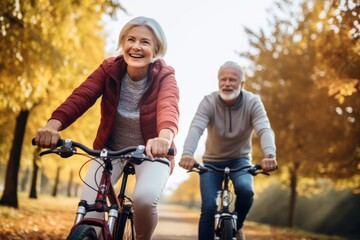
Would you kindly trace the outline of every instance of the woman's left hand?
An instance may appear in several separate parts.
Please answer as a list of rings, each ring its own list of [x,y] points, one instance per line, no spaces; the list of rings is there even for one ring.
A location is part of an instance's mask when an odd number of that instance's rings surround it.
[[[146,155],[152,159],[157,158],[164,158],[168,155],[168,151],[171,145],[170,141],[168,139],[160,137],[156,137],[158,138],[149,139],[146,145],[145,152],[146,150]]]

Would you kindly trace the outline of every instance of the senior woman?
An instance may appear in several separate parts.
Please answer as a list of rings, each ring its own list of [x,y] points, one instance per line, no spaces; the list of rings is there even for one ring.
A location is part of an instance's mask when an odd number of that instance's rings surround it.
[[[134,204],[136,239],[150,240],[158,221],[157,205],[168,178],[174,166],[174,158],[167,155],[169,148],[174,146],[174,138],[178,131],[179,110],[178,106],[179,98],[179,92],[173,68],[167,65],[162,58],[166,54],[167,46],[165,34],[157,21],[151,18],[143,17],[136,17],[124,25],[120,33],[118,45],[120,52],[117,56],[106,59],[100,65],[52,114],[45,126],[37,130],[35,140],[39,147],[54,148],[60,136],[60,131],[66,128],[74,122],[83,114],[101,97],[101,113],[100,124],[93,145],[94,149],[106,148],[116,150],[135,145],[145,145],[146,155],[152,158],[166,158],[171,162],[170,167],[164,164],[155,162],[146,162],[135,166],[136,182],[133,194]],[[81,199],[93,204],[97,193],[93,189],[99,181],[101,171],[97,171],[100,164],[92,160],[82,190]],[[113,183],[118,181],[123,171],[124,165],[119,163],[114,166],[112,178]],[[92,213],[88,217],[102,217],[101,213]]]

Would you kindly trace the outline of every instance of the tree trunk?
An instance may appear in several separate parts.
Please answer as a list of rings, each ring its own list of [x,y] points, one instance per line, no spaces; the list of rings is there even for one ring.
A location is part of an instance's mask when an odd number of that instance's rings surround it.
[[[58,166],[56,176],[55,182],[52,194],[53,197],[56,197],[57,196],[58,188],[60,180],[60,176],[61,168],[62,167]]]
[[[294,227],[295,218],[295,214],[297,197],[297,175],[297,171],[299,167],[299,164],[295,162],[293,165],[293,168],[290,168],[289,173],[290,171],[290,193],[289,206],[288,225],[290,227]]]
[[[73,179],[74,175],[73,170],[70,170],[70,176],[67,189],[67,196],[70,197],[72,196],[71,191],[73,183]]]
[[[0,201],[0,205],[4,205],[16,208],[18,208],[18,198],[17,194],[18,176],[19,171],[20,163],[21,152],[22,148],[26,125],[29,114],[29,110],[22,110],[19,114],[16,119],[16,124],[13,143],[7,167],[5,181],[5,186],[4,191],[2,197]]]
[[[75,185],[74,183],[74,196],[77,197],[78,197],[79,193],[79,190],[80,186],[77,182]]]
[[[45,173],[45,169],[46,171],[44,164],[41,168],[40,185],[40,193],[46,194],[44,193],[50,194],[50,190],[48,186],[49,184],[49,180]]]
[[[40,148],[36,148],[34,151],[33,158],[33,169],[32,178],[31,187],[30,191],[29,198],[37,199],[37,185],[38,173],[39,167],[37,161],[39,160],[39,156]]]
[[[21,192],[25,192],[27,190],[29,178],[30,172],[29,168],[26,168],[23,174],[23,175],[20,185],[20,190]]]

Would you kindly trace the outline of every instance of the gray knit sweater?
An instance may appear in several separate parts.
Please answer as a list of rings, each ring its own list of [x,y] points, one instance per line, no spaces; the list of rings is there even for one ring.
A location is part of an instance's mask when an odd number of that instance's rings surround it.
[[[207,134],[205,153],[203,157],[203,161],[225,161],[247,156],[251,161],[252,141],[252,136],[254,131],[259,138],[261,147],[264,155],[276,153],[275,138],[274,133],[272,129],[263,104],[259,96],[245,90],[242,90],[239,100],[232,106],[227,105],[219,96],[218,92],[214,92],[209,95],[205,96],[201,102],[193,119],[185,142],[182,155],[193,155],[197,147],[198,142],[204,131],[207,127]]]
[[[117,109],[116,117],[113,126],[110,137],[107,144],[107,147],[112,150],[118,150],[122,149],[126,147],[140,145],[145,145],[144,141],[141,134],[140,121],[140,115],[139,102],[146,89],[147,85],[147,78],[138,81],[134,81],[126,74],[123,79],[121,87],[121,92]]]

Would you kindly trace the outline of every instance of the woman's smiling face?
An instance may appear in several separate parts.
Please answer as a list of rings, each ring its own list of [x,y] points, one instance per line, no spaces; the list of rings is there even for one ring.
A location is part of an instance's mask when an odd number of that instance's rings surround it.
[[[125,36],[122,48],[123,48],[123,52],[124,58],[128,66],[127,70],[130,77],[134,80],[138,80],[142,79],[146,76],[148,67],[151,62],[156,55],[156,49],[157,43],[155,38],[151,30],[144,26],[136,26],[129,30],[128,34]]]

